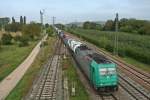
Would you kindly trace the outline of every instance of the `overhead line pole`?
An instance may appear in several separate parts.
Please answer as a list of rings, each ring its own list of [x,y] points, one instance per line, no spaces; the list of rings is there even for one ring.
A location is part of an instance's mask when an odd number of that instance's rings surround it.
[[[52,27],[53,27],[53,30],[54,30],[55,27],[55,20],[56,20],[56,17],[54,17],[54,16],[52,17]],[[54,32],[54,31],[53,31]]]
[[[40,15],[41,27],[42,37],[45,35],[43,29],[43,21],[44,9],[42,10],[40,10]],[[41,44],[42,50],[41,48],[42,56],[43,58],[44,56],[44,45],[43,41],[44,43],[43,38]]]
[[[40,16],[41,26],[42,34],[43,32],[43,21],[44,9],[42,12],[40,9]]]
[[[52,18],[53,26],[54,28],[55,24],[56,16],[55,18],[54,15]]]
[[[118,22],[119,18],[118,13],[116,13],[115,24],[115,33],[116,31],[115,35],[114,48],[114,55],[118,55]]]

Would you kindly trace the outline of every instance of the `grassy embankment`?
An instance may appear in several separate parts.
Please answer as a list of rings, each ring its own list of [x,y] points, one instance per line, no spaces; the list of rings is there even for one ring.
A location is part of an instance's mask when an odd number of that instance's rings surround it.
[[[37,75],[42,67],[46,62],[49,56],[52,54],[53,50],[53,46],[55,39],[55,38],[50,37],[48,40],[48,45],[44,46],[44,47],[37,56],[36,59],[29,69],[27,71],[21,80],[17,85],[11,92],[6,99],[7,100],[21,100],[28,92],[31,87],[34,80]]]
[[[69,88],[69,92],[71,95],[71,89],[73,81],[75,84],[76,91],[76,95],[75,96],[71,96],[70,94],[70,98],[69,96],[70,100],[89,100],[89,96],[86,91],[78,76],[76,72],[76,69],[74,68],[75,66],[74,67],[72,60],[71,62],[71,58],[66,58],[68,59],[63,60],[63,67],[65,67],[64,71],[64,75],[68,78]]]
[[[15,43],[11,45],[3,45],[1,49],[0,50],[0,81],[1,81],[8,75],[17,67],[18,67],[19,64],[27,57],[34,47],[36,45],[37,41],[33,41],[35,42],[30,42],[30,45],[25,47],[19,47],[18,44]]]
[[[150,72],[150,40],[150,36],[144,36],[135,34],[120,32],[118,32],[118,53],[120,57],[128,63],[130,63],[148,72]],[[75,29],[74,29],[71,29],[70,32],[77,35],[78,36],[96,45],[102,49],[110,52],[113,53],[114,45],[114,37],[116,33],[114,32],[109,32],[94,30]]]

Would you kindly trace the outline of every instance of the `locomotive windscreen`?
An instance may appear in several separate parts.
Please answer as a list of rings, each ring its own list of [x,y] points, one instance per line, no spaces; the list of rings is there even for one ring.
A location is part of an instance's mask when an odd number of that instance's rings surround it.
[[[83,45],[78,48],[81,50],[92,50],[86,46],[87,45]]]
[[[89,54],[89,58],[90,57],[98,63],[111,63],[111,61],[110,61],[105,57],[102,55],[96,54],[98,53],[92,53],[94,54]]]

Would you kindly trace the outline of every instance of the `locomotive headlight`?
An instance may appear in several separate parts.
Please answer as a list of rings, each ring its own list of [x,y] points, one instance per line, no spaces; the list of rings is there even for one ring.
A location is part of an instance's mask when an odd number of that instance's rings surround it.
[[[116,69],[114,68],[108,68],[109,74],[115,74],[116,73]]]
[[[100,75],[106,75],[107,73],[107,69],[105,68],[100,68],[99,71]]]

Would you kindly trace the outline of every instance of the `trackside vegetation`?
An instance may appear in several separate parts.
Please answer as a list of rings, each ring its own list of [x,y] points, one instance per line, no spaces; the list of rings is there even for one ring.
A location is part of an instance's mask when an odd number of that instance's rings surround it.
[[[22,47],[18,47],[18,45],[17,44],[9,45],[2,45],[0,52],[0,81],[1,81],[8,75],[17,67],[18,67],[19,64],[27,57],[34,47],[36,45],[37,41],[34,41],[30,42],[29,46]]]
[[[139,62],[143,63],[147,66],[148,66],[150,65],[150,36],[134,34],[121,32],[118,32],[118,55],[124,58],[124,57],[131,58]],[[104,49],[110,52],[113,52],[114,46],[114,40],[116,32],[103,31],[82,29],[76,28],[78,29],[69,29],[69,33],[70,32],[77,35],[78,36],[98,46],[99,47]],[[148,69],[150,72],[150,70],[148,67],[145,69]],[[133,64],[133,61],[132,62]]]
[[[31,88],[32,85],[34,80],[39,72],[42,68],[42,67],[47,61],[47,60],[51,54],[52,54],[54,49],[53,50],[53,46],[55,39],[54,37],[49,37],[47,41],[49,43],[43,47],[42,48],[40,52],[37,56],[36,59],[31,66],[27,71],[21,80],[11,92],[6,99],[7,100],[20,100],[24,98],[27,94]]]
[[[41,31],[41,25],[39,23],[31,22],[30,24],[26,24],[26,18],[21,16],[20,19],[20,24],[19,22],[15,22],[15,20],[16,19],[12,18],[12,23],[8,23],[4,28],[5,28],[5,31],[0,32],[0,81],[2,80],[14,70],[29,54],[38,41],[42,38]]]
[[[121,18],[118,22],[118,28],[120,32],[127,32],[133,34],[149,35],[150,35],[150,21],[146,20],[140,20],[133,18],[128,18],[130,19],[125,18]],[[113,20],[107,20],[105,23],[101,22],[102,23],[94,22],[90,22],[88,21],[83,23],[83,28],[86,29],[91,29],[105,31],[115,31],[115,25],[116,21],[115,19]]]
[[[76,72],[75,66],[74,66],[72,61],[71,58],[66,58],[68,59],[64,59],[63,62],[63,67],[65,68],[64,71],[64,77],[65,75],[68,79],[69,91],[70,96],[69,99],[72,100],[89,100],[89,96],[86,91],[78,76]],[[71,89],[73,82],[75,85],[75,96],[71,96]]]

